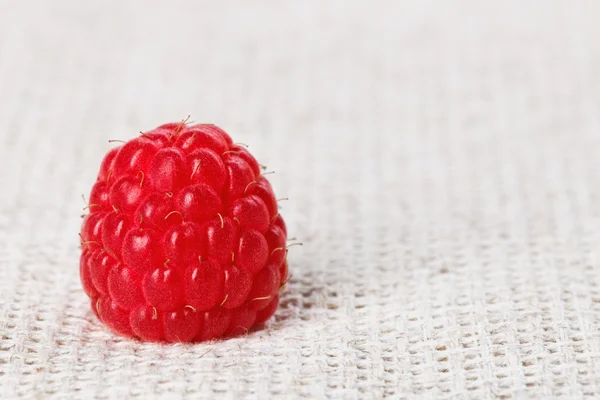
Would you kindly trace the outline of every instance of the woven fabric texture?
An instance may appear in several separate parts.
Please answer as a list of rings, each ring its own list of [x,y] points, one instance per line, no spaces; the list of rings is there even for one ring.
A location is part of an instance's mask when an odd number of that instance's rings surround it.
[[[579,1],[300,1],[8,1],[0,1],[0,399],[51,399],[200,398],[213,399],[447,399],[600,398],[600,152],[600,3]],[[264,328],[237,339],[192,345],[146,344],[114,337],[93,317],[78,276],[80,215],[103,154],[110,148],[109,139],[127,139],[167,121],[180,120],[190,113],[194,121],[217,123],[277,173],[271,177],[278,195],[291,198],[282,205],[290,233],[305,245],[290,250],[291,279],[275,318]]]

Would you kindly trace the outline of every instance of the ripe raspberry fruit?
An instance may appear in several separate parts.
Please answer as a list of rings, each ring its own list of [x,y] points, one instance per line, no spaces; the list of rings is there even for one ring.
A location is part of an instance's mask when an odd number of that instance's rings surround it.
[[[121,335],[152,341],[183,342],[208,340],[242,333],[255,324],[263,323],[275,313],[279,300],[278,291],[287,282],[286,227],[280,215],[271,185],[261,173],[259,164],[244,147],[234,144],[229,136],[216,126],[206,124],[189,126],[182,123],[165,124],[108,152],[101,165],[97,180],[91,191],[89,209],[81,230],[82,249],[80,275],[84,290],[91,300],[92,310],[101,321]]]

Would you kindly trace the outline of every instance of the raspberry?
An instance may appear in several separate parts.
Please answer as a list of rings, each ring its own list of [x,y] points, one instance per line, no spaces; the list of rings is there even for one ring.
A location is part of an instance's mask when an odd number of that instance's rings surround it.
[[[183,342],[208,340],[244,333],[253,325],[265,322],[275,313],[279,300],[278,292],[288,279],[286,255],[286,226],[278,211],[277,202],[270,183],[260,172],[260,165],[245,148],[235,144],[225,132],[213,125],[187,125],[183,122],[165,124],[108,152],[101,165],[97,180],[91,191],[89,209],[81,230],[82,249],[80,275],[84,291],[90,298],[93,312],[103,323],[119,334],[149,341]]]

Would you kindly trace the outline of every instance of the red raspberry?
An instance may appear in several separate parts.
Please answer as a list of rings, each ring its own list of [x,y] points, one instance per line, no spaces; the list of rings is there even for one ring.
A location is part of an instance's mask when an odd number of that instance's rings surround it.
[[[161,126],[110,151],[103,160],[97,180],[91,191],[89,209],[81,230],[82,248],[80,274],[84,290],[90,298],[93,311],[100,320],[121,335],[153,341],[184,342],[206,340],[243,333],[254,324],[262,323],[274,315],[279,301],[278,291],[287,281],[286,226],[278,212],[277,203],[270,183],[260,172],[259,164],[245,148],[235,145],[226,133],[214,125],[187,126],[183,123],[169,123]]]

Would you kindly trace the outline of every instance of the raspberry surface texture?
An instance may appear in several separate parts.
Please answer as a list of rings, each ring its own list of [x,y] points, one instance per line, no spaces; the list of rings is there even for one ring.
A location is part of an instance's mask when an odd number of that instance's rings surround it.
[[[85,217],[81,231],[80,275],[84,291],[90,298],[93,312],[107,326],[121,335],[149,341],[184,342],[201,341],[242,334],[254,325],[265,322],[275,313],[279,300],[279,291],[288,279],[286,226],[278,211],[277,201],[270,183],[261,173],[261,166],[243,145],[234,144],[228,134],[212,124],[187,125],[182,122],[165,124],[109,151],[104,159],[89,198],[89,214]]]

